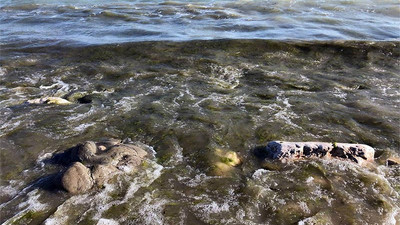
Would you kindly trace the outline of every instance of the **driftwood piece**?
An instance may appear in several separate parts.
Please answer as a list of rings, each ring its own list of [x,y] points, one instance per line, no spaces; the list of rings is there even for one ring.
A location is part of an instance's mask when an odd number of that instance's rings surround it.
[[[328,159],[337,158],[351,161],[356,163],[360,165],[364,165],[368,162],[373,162],[375,150],[371,147],[367,145],[361,144],[338,143],[320,142],[296,142],[274,141],[270,141],[264,148],[258,149],[258,155],[263,155],[264,158],[275,159],[279,160],[283,162],[300,159],[311,158],[321,158]]]

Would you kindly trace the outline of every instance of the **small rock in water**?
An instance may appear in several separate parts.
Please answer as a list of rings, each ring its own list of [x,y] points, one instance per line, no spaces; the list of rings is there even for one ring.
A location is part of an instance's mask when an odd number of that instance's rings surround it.
[[[70,154],[77,154],[73,157],[69,156],[69,158],[76,159],[81,162],[75,162],[66,170],[62,176],[61,183],[63,188],[72,194],[78,194],[83,193],[89,190],[94,186],[100,187],[116,174],[119,173],[128,173],[137,169],[148,155],[146,151],[139,147],[131,144],[124,144],[119,140],[111,139],[96,143],[91,141],[88,141],[75,147],[77,151],[70,151]]]
[[[393,156],[387,159],[387,165],[390,166],[396,165],[400,165],[400,157],[397,157]]]
[[[338,143],[316,142],[292,142],[276,141],[272,141],[267,144],[264,148],[257,148],[257,152],[255,154],[264,158],[277,159],[283,162],[299,159],[310,158],[312,157],[317,158],[322,158],[327,159],[338,158],[347,160],[363,165],[374,160],[374,154],[375,152],[373,148],[367,145],[361,144]]]
[[[42,98],[34,99],[26,101],[26,103],[31,104],[49,104],[64,105],[68,105],[73,103],[65,99],[58,97],[44,97]]]
[[[227,176],[232,171],[233,167],[238,166],[241,162],[236,152],[230,151],[225,151],[219,148],[215,149],[215,153],[218,159],[219,159],[214,165],[214,174],[220,176]]]

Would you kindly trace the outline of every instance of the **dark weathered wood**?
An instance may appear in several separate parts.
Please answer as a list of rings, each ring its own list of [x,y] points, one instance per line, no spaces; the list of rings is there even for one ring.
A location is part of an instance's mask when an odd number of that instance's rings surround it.
[[[361,144],[338,143],[318,142],[294,142],[276,141],[272,141],[267,144],[265,148],[261,149],[265,158],[282,160],[280,161],[284,162],[292,160],[310,158],[315,157],[327,159],[338,158],[348,160],[362,165],[367,162],[371,162],[374,160],[374,156],[375,150],[371,147],[367,145]]]

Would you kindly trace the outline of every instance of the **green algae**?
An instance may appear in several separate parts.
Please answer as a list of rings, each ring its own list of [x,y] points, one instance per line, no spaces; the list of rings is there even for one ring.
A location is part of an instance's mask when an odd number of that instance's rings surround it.
[[[125,215],[129,212],[129,203],[124,203],[120,204],[112,205],[109,209],[104,212],[103,212],[102,216],[105,218],[110,218],[110,219],[114,218],[118,218]]]
[[[36,224],[42,222],[43,218],[43,216],[47,213],[43,211],[38,211],[28,210],[28,211],[24,213],[15,220],[9,222],[9,224],[17,225]]]

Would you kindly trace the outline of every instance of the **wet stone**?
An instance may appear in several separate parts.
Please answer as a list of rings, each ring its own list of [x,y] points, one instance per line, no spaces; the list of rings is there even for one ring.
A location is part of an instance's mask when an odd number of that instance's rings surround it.
[[[79,160],[79,162],[70,162],[73,164],[62,174],[61,184],[63,188],[72,194],[77,194],[84,193],[91,189],[94,186],[101,187],[115,175],[119,173],[130,173],[136,170],[142,163],[142,162],[148,155],[147,151],[135,145],[121,143],[121,140],[109,139],[97,143],[90,141],[80,144],[75,147],[77,150],[70,153],[71,154],[75,153],[77,157],[68,157],[70,158]]]
[[[62,180],[61,180],[63,188],[72,194],[78,194],[83,193],[87,191],[92,188],[93,184],[93,179],[92,179],[90,170],[80,162],[76,162],[68,168],[63,175]]]

